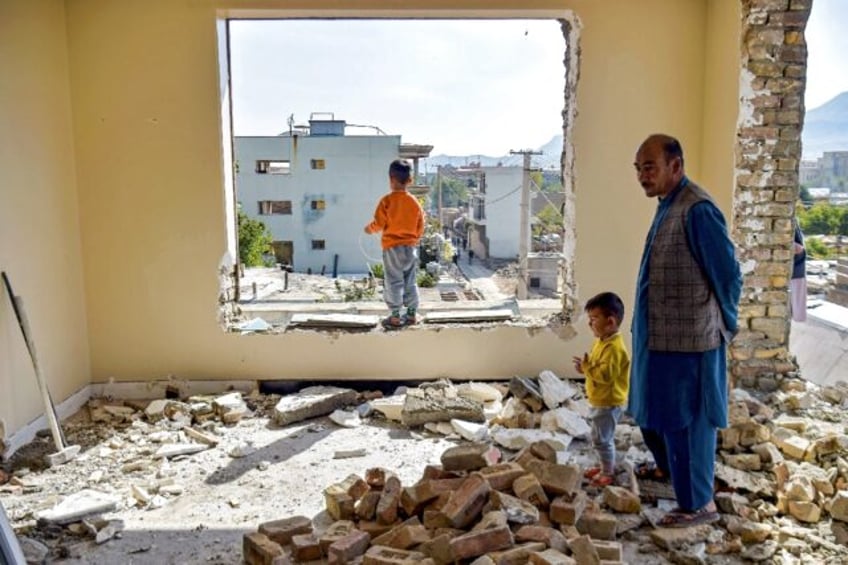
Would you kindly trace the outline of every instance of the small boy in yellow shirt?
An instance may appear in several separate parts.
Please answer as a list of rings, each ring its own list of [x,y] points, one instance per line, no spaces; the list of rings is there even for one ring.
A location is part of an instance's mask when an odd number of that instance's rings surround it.
[[[591,439],[600,459],[600,465],[586,471],[584,476],[591,479],[594,486],[606,486],[614,482],[615,452],[614,431],[628,397],[630,364],[629,356],[619,331],[624,315],[624,305],[619,296],[611,292],[604,292],[590,299],[584,307],[589,319],[589,325],[595,337],[591,351],[582,357],[573,357],[575,370],[586,377],[585,382],[588,400],[591,406],[590,417],[592,425]]]

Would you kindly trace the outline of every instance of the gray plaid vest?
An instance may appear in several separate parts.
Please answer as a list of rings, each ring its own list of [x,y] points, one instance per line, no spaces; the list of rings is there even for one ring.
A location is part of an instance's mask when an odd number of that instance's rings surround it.
[[[716,348],[721,344],[723,323],[718,302],[704,274],[692,255],[687,241],[686,228],[687,214],[693,205],[704,200],[713,201],[708,193],[690,181],[675,197],[656,233],[650,250],[649,265],[648,314],[648,345],[650,350],[673,352],[702,352]]]

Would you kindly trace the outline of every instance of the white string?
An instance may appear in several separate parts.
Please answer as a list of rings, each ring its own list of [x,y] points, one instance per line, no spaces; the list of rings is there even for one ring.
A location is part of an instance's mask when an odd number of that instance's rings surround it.
[[[373,273],[370,262],[373,263],[381,263],[383,258],[374,258],[368,255],[364,247],[363,243],[364,231],[360,231],[359,236],[359,244],[360,250],[363,255],[366,259],[366,266],[369,273]]]

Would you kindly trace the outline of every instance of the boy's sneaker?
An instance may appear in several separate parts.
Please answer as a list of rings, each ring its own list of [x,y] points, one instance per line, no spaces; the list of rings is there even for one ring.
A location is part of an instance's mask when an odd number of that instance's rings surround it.
[[[404,321],[405,325],[414,325],[417,323],[416,312],[414,309],[408,309],[404,317]]]
[[[399,329],[404,327],[404,321],[397,315],[393,314],[385,318],[381,321],[382,326],[386,329]]]

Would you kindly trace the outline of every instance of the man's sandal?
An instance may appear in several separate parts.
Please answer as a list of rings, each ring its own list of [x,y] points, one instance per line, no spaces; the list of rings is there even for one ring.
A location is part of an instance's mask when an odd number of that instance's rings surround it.
[[[706,507],[693,511],[685,511],[679,508],[675,508],[664,516],[658,523],[659,527],[672,528],[684,528],[704,524],[712,524],[720,519],[718,512],[710,510]]]
[[[593,467],[588,469],[583,473],[584,478],[591,479],[600,474],[602,470],[600,467]]]
[[[643,480],[650,480],[658,482],[665,482],[669,481],[669,476],[658,467],[655,465],[647,463],[643,463],[634,468],[634,473],[637,478]]]
[[[599,487],[601,488],[614,484],[614,477],[610,475],[598,474],[591,480],[590,485],[594,487]]]

